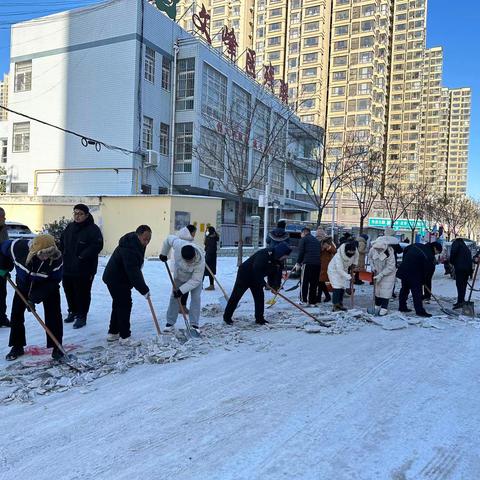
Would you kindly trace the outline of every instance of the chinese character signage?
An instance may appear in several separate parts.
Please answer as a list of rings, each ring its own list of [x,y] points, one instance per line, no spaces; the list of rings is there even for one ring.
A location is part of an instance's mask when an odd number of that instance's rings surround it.
[[[225,25],[222,30],[222,41],[227,48],[227,53],[232,61],[235,61],[238,45],[234,31],[234,28],[230,29]]]
[[[161,11],[164,11],[171,19],[175,21],[176,19],[176,7],[180,0],[155,0],[156,7]]]
[[[248,75],[255,79],[256,77],[256,53],[253,49],[247,48],[246,51],[246,59],[245,70],[247,74]]]
[[[280,85],[279,96],[281,100],[284,104],[288,104],[288,83],[281,79],[280,81]]]
[[[274,88],[274,68],[271,64],[271,61],[269,65],[264,65],[264,76],[263,85],[267,86],[272,92],[273,94]]]
[[[210,44],[212,43],[210,33],[210,22],[211,16],[206,10],[205,6],[202,3],[202,7],[199,13],[192,16],[192,20],[194,25],[201,34],[205,37],[206,41]]]

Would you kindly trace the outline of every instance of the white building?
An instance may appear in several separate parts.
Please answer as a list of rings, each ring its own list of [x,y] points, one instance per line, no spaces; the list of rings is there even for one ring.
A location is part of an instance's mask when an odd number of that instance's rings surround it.
[[[20,23],[12,27],[9,93],[9,109],[79,134],[73,135],[16,114],[8,115],[8,137],[11,141],[7,162],[7,191],[40,195],[106,195],[182,193],[225,195],[219,182],[212,181],[194,153],[207,123],[218,117],[217,133],[222,133],[222,122],[232,104],[232,98],[240,92],[248,95],[252,103],[259,102],[268,114],[270,125],[282,117],[288,125],[295,124],[296,136],[288,136],[288,148],[300,157],[306,156],[312,145],[321,141],[321,132],[301,123],[274,97],[226,58],[198,38],[193,37],[150,4],[141,0],[111,0],[101,4]],[[307,212],[312,206],[294,197],[302,192],[281,160],[269,175],[276,197],[286,212]],[[91,138],[126,150],[122,151],[91,143]],[[254,200],[260,191],[250,193],[251,214],[255,211]],[[255,155],[253,147],[249,158],[253,165]]]

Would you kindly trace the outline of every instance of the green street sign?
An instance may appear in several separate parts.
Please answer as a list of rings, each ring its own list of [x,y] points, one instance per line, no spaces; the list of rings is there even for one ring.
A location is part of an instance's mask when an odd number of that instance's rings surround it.
[[[425,232],[428,226],[426,222],[422,220],[420,220],[415,223],[415,220],[403,219],[399,219],[394,223],[393,230],[411,230],[415,224],[415,229],[421,232]],[[368,221],[368,226],[373,227],[382,228],[386,228],[391,226],[391,219],[385,218],[371,217]]]

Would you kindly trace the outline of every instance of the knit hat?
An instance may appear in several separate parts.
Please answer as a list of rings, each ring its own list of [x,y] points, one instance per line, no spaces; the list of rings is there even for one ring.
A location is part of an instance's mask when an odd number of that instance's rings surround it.
[[[349,241],[345,243],[345,251],[351,251],[355,252],[357,248],[357,245],[355,241]]]
[[[316,232],[316,238],[319,240],[324,240],[327,236],[325,230],[319,227]]]
[[[43,254],[47,255],[51,262],[61,257],[61,253],[57,247],[53,236],[48,234],[42,234],[37,236],[30,242],[29,251],[26,261],[26,265],[30,263],[35,255]]]
[[[289,256],[292,250],[286,243],[282,242],[275,246],[273,249],[274,258],[277,259],[277,260],[286,255]]]
[[[277,222],[277,228],[285,229],[286,227],[286,220],[282,219]]]
[[[87,205],[80,203],[76,205],[75,205],[73,209],[74,210],[79,210],[85,213],[85,214],[89,214],[89,207]]]
[[[431,243],[430,244],[433,250],[438,250],[442,251],[443,249],[443,247],[441,243],[436,241]]]
[[[184,245],[181,250],[181,254],[183,259],[188,261],[193,259],[194,258],[196,254],[195,249],[192,245]]]

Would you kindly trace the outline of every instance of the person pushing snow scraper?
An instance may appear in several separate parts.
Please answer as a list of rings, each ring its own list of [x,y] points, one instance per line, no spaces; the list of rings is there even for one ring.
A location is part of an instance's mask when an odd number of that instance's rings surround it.
[[[46,325],[61,345],[62,341],[63,327],[59,284],[62,278],[63,268],[62,254],[56,245],[54,237],[46,234],[36,236],[33,240],[20,239],[3,242],[1,246],[0,259],[0,275],[5,278],[10,270],[16,269],[16,281],[18,290],[28,301],[29,307],[25,304],[20,295],[16,292],[12,303],[11,320],[11,327],[9,343],[11,350],[6,356],[6,360],[14,360],[25,353],[23,348],[26,344],[25,325],[25,309],[33,310],[35,304],[43,303]],[[59,361],[63,356],[63,352],[57,346],[47,334],[47,348],[53,347],[52,358]]]
[[[279,277],[278,273],[281,269],[284,261],[292,251],[290,247],[284,242],[282,242],[272,248],[261,249],[241,264],[238,270],[234,287],[231,295],[229,299],[223,316],[224,322],[230,325],[233,324],[232,318],[233,314],[245,292],[249,289],[251,290],[255,306],[255,322],[262,325],[267,323],[264,317],[264,294],[263,290],[267,285],[264,278],[268,276],[269,286],[276,290],[280,287],[281,276]]]
[[[176,235],[169,235],[165,240],[163,244],[160,256],[160,261],[167,262],[170,250],[173,250],[173,277],[176,289],[172,291],[167,312],[167,322],[165,331],[171,331],[176,322],[180,310],[178,299],[187,293],[191,294],[189,317],[191,327],[198,331],[199,326],[201,303],[201,294],[205,268],[205,257],[204,253],[198,246],[187,240],[183,239]]]

